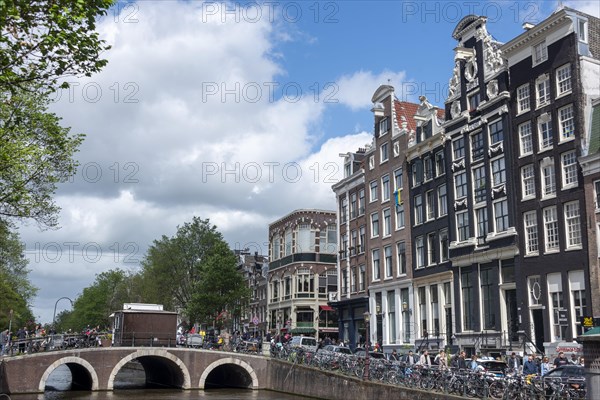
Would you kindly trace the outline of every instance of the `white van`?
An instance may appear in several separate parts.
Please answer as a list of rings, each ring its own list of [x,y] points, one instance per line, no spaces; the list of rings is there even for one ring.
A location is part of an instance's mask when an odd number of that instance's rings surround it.
[[[312,337],[304,336],[293,336],[290,340],[290,345],[293,347],[302,347],[310,351],[316,352],[317,348],[317,342],[316,338]]]

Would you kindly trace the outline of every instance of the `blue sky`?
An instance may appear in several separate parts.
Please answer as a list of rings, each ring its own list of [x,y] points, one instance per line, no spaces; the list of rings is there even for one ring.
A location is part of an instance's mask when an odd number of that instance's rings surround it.
[[[119,3],[98,25],[99,33],[114,47],[104,55],[110,61],[104,70],[91,78],[67,78],[73,88],[57,92],[52,110],[62,117],[64,125],[88,135],[77,156],[81,165],[76,176],[58,189],[56,201],[62,208],[59,230],[41,231],[34,225],[24,225],[20,230],[27,247],[32,282],[41,289],[32,307],[42,322],[51,322],[55,301],[64,295],[74,299],[102,272],[116,267],[135,272],[153,239],[173,235],[177,227],[197,216],[211,219],[234,249],[246,248],[266,254],[268,224],[297,208],[335,209],[335,199],[330,187],[342,177],[340,154],[369,144],[372,137],[371,95],[380,84],[392,83],[400,100],[416,101],[422,93],[435,105],[442,106],[452,69],[455,42],[450,35],[460,19],[470,13],[488,13],[488,30],[498,41],[506,41],[521,32],[523,21],[538,22],[556,8],[557,2],[510,1],[490,2],[412,2],[378,1],[227,3],[232,12],[226,14],[224,3],[147,0],[136,3]],[[599,15],[598,2],[587,1],[562,3]]]

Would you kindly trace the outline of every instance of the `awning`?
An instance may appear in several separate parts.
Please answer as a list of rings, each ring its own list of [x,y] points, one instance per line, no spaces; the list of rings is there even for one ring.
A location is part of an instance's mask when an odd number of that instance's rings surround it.
[[[327,305],[322,305],[320,306],[321,310],[328,311],[334,311],[334,310],[331,306]]]
[[[298,327],[291,330],[292,335],[293,334],[312,334],[316,332],[317,331],[313,328],[307,327]]]

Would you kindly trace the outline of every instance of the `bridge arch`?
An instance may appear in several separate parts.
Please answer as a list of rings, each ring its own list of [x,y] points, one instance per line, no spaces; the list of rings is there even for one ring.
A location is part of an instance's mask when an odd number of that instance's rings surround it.
[[[142,349],[134,352],[121,359],[112,370],[109,377],[107,385],[107,390],[114,390],[114,381],[118,373],[124,365],[131,361],[138,359],[144,368],[147,375],[150,370],[145,367],[151,365],[155,366],[158,365],[162,367],[161,373],[167,371],[173,381],[170,383],[183,389],[191,389],[191,380],[189,370],[180,359],[167,351],[163,349]]]
[[[95,391],[99,389],[99,382],[97,374],[93,366],[87,361],[78,357],[69,356],[58,359],[49,366],[47,368],[41,378],[38,388],[39,392],[44,392],[48,378],[53,371],[60,366],[66,364],[69,368],[73,376],[73,383],[77,379],[80,385],[90,386],[88,390]],[[80,381],[83,379],[87,380],[87,382]]]
[[[249,364],[242,360],[231,357],[227,357],[215,361],[206,367],[200,378],[198,389],[205,389],[207,379],[212,372],[220,368],[231,366],[234,368],[235,372],[243,372],[247,373],[247,376],[243,378],[248,378],[249,383],[248,388],[257,389],[259,388],[257,375],[253,368]]]

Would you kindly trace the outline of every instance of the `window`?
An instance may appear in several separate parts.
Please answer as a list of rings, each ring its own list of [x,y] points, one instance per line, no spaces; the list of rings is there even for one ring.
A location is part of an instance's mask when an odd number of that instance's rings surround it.
[[[536,82],[537,107],[541,107],[547,105],[550,101],[550,82],[548,74],[544,74],[537,79]]]
[[[382,177],[382,202],[387,201],[389,201],[390,197],[390,180],[389,175],[386,175]]]
[[[348,238],[346,234],[342,234],[340,238],[341,244],[341,249],[340,255],[341,253],[341,259],[345,259],[347,256],[348,242]]]
[[[499,143],[503,141],[503,127],[502,120],[498,120],[488,125],[489,129],[490,139],[490,144],[493,145]]]
[[[421,324],[421,331],[425,333],[427,330],[427,306],[426,291],[426,287],[418,287],[417,291],[418,295],[419,312]]]
[[[540,301],[541,296],[541,292],[540,275],[535,275],[537,276],[532,276],[528,277],[529,302],[530,305],[538,306],[542,305]]]
[[[480,103],[481,97],[479,91],[468,97],[469,111],[471,112],[475,111]]]
[[[484,202],[486,199],[486,192],[487,194],[486,185],[485,166],[482,165],[473,169],[473,177],[474,195],[474,199],[475,203]]]
[[[388,334],[388,343],[396,343],[396,339],[397,335],[396,333],[395,302],[395,292],[389,291],[387,293],[387,297],[388,325],[389,329]]]
[[[474,330],[475,320],[474,322],[476,302],[475,300],[474,273],[475,272],[466,270],[461,270],[461,285],[462,303],[463,311],[462,309],[463,323],[463,331],[470,331]]]
[[[580,247],[582,242],[581,239],[580,214],[579,208],[579,204],[576,200],[575,202],[565,203],[564,208],[565,224],[566,228],[567,248]]]
[[[527,122],[520,125],[519,126],[520,154],[522,156],[532,154],[533,150],[531,123]]]
[[[273,260],[279,259],[281,255],[280,253],[281,251],[281,241],[280,236],[275,236],[273,240],[272,257]]]
[[[484,147],[483,134],[481,130],[471,136],[471,150],[472,160],[475,161],[482,159],[484,154]]]
[[[559,130],[561,141],[574,137],[575,124],[572,104],[562,108],[558,110],[559,122]]]
[[[432,265],[436,264],[437,261],[436,256],[436,241],[435,232],[432,232],[427,235],[427,263],[428,265]]]
[[[358,211],[358,215],[363,215],[365,212],[365,189],[360,189],[359,192]]]
[[[453,150],[453,160],[458,160],[462,158],[464,158],[465,153],[464,146],[464,137],[460,137],[452,142]]]
[[[297,285],[296,297],[301,298],[314,297],[314,274],[310,273],[307,267],[304,269],[299,269],[296,277]],[[346,280],[345,284],[347,289],[348,282],[346,275]]]
[[[517,107],[518,113],[522,113],[530,109],[530,96],[528,83],[517,88]]]
[[[586,296],[584,272],[580,269],[575,271],[570,271],[568,275],[570,289],[571,291],[571,302],[573,306],[576,335],[580,335],[584,332],[580,322],[582,317],[588,315],[586,303]]]
[[[448,202],[446,185],[444,184],[439,186],[437,190],[438,192],[438,214],[439,216],[443,216],[447,214],[448,206]]]
[[[352,256],[357,254],[358,248],[358,233],[356,229],[355,229],[351,231],[350,250],[350,255]]]
[[[431,180],[433,177],[433,161],[431,157],[430,156],[426,156],[423,161],[424,165],[425,180]]]
[[[360,265],[359,268],[359,291],[364,291],[365,289],[366,273],[366,269],[365,265]]]
[[[423,268],[424,266],[425,257],[424,248],[424,238],[421,236],[416,238],[415,243],[416,255],[415,253],[416,259],[416,268]]]
[[[565,313],[564,302],[564,298],[562,290],[562,283],[560,280],[560,274],[549,274],[547,278],[549,281],[551,304],[552,326],[553,341],[559,341],[566,337],[567,326],[561,317],[561,313]],[[552,277],[556,275],[556,278]]]
[[[310,224],[299,224],[298,229],[296,243],[296,252],[300,253],[305,252],[314,251],[314,234],[312,234]],[[310,242],[312,238],[312,243]]]
[[[415,187],[421,184],[423,180],[423,165],[421,160],[419,159],[415,159],[412,165],[412,177],[413,187]]]
[[[557,210],[556,206],[546,207],[543,211],[544,221],[545,247],[545,252],[555,252],[559,251],[559,232]]]
[[[567,152],[561,154],[562,170],[562,181],[563,189],[567,187],[576,186],[578,182],[578,175],[577,158],[574,150]]]
[[[401,204],[396,206],[396,229],[404,228],[405,226],[405,219],[404,206],[405,205]]]
[[[432,313],[433,327],[433,333],[436,337],[440,335],[440,323],[439,306],[438,285],[430,285],[430,300]]]
[[[377,200],[378,198],[378,185],[377,181],[372,181],[370,184],[370,202],[373,202]]]
[[[539,250],[538,243],[537,218],[536,211],[530,211],[523,214],[525,233],[525,253],[528,255],[537,255]]]
[[[350,195],[350,214],[352,219],[356,218],[357,214],[357,193],[355,192]]]
[[[383,226],[383,236],[387,236],[391,235],[391,212],[390,208],[388,208],[383,210],[384,223]]]
[[[572,91],[571,77],[571,71],[570,64],[566,64],[556,70],[557,97],[568,93]]]
[[[480,238],[484,238],[488,233],[488,226],[487,207],[483,207],[475,210],[476,221],[477,237]]]
[[[371,215],[371,237],[375,237],[379,236],[379,217],[378,213],[374,213],[372,214]]]
[[[466,172],[462,172],[455,174],[455,199],[458,199],[463,198],[467,196],[467,181]]]
[[[491,161],[492,173],[492,186],[497,186],[506,182],[505,159],[502,157]]]
[[[496,293],[494,290],[494,286],[498,287],[495,279],[494,278],[493,268],[486,268],[481,270],[480,274],[481,284],[483,324],[483,329],[489,330],[490,329],[494,329],[496,324],[495,315],[495,299],[497,298]]]
[[[403,188],[403,178],[402,173],[403,175],[403,170],[404,169],[400,168],[394,171],[394,190],[396,191]]]
[[[444,174],[445,174],[445,159],[443,151],[436,153],[435,158],[436,172],[436,176],[440,176]]]
[[[552,148],[553,144],[553,140],[552,127],[551,121],[550,114],[546,113],[541,115],[538,119],[538,128],[540,144],[540,151],[546,150]]]
[[[541,165],[542,187],[542,193],[543,197],[552,196],[556,194],[556,184],[554,164],[551,158],[543,159]]]
[[[356,267],[352,267],[351,269],[350,278],[350,292],[352,293],[356,293],[357,291],[357,281],[358,283],[357,269]]]
[[[385,247],[384,248],[384,255],[385,257],[384,262],[384,266],[386,274],[386,278],[390,278],[393,277],[393,272],[392,251],[392,246],[387,246]]]
[[[433,220],[435,217],[434,190],[431,190],[426,193],[426,210],[427,220]]]
[[[340,206],[340,215],[341,223],[345,223],[347,221],[348,201],[347,197],[345,195],[342,199]]]
[[[577,19],[576,29],[578,37],[578,40],[582,42],[587,43],[587,35],[588,37],[587,30],[587,20],[580,18]]]
[[[359,229],[359,244],[358,253],[363,253],[365,250],[366,234],[366,230],[365,226],[361,226]]]
[[[383,143],[380,148],[380,163],[382,163],[388,161],[389,157],[389,143],[385,142],[387,143]]]
[[[290,228],[286,229],[284,238],[285,242],[285,247],[284,252],[285,250],[284,256],[286,256],[292,254],[292,232]]]
[[[382,135],[388,132],[389,128],[389,119],[388,117],[384,117],[379,123],[379,134]]]
[[[374,155],[370,155],[368,160],[369,162],[369,170],[373,170],[375,167],[375,159]]]
[[[415,222],[416,225],[424,223],[423,222],[423,211],[422,196],[417,194],[414,198]]]
[[[506,231],[509,227],[508,205],[508,201],[505,199],[494,203],[495,227],[495,232],[501,232]]]
[[[344,177],[349,177],[352,173],[351,171],[352,167],[351,163],[346,163],[344,166]]]
[[[407,270],[406,261],[406,246],[404,241],[396,243],[397,255],[398,274],[401,275],[406,274]]]
[[[534,168],[532,164],[524,166],[521,170],[522,192],[522,199],[524,200],[534,198],[536,193],[535,188],[535,183]]]
[[[342,284],[341,293],[342,295],[346,295],[348,292],[348,271],[347,269],[343,269],[342,272],[342,279],[341,277]]]
[[[542,62],[546,61],[548,57],[547,51],[547,47],[545,41],[533,46],[532,58],[533,64],[534,66],[541,63]]]
[[[457,229],[457,237],[458,241],[466,241],[470,237],[468,211],[463,211],[456,213]]]
[[[442,229],[444,230],[440,230],[439,234],[440,250],[440,261],[443,262],[448,261],[449,257],[449,245],[448,230],[446,229]]]
[[[594,184],[594,192],[595,204],[595,208],[596,210],[600,209],[600,181],[595,181]]]
[[[373,276],[373,280],[380,280],[381,276],[380,263],[380,251],[379,249],[376,249],[372,250],[372,256]]]

